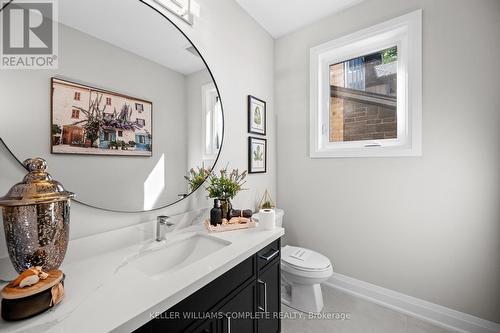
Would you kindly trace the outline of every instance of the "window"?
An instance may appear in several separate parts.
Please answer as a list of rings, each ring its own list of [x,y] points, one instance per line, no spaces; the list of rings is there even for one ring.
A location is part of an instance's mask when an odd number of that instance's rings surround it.
[[[373,141],[389,139],[397,139],[397,45],[359,57],[335,64],[330,66],[330,83],[329,128],[329,142],[368,141]]]
[[[80,101],[81,95],[81,93],[79,92],[75,92],[74,95],[74,100]]]
[[[112,101],[113,100],[109,97],[106,97],[106,105],[111,105]]]
[[[312,48],[310,54],[311,67],[310,116],[310,156],[314,158],[335,157],[406,156],[421,156],[421,11],[417,11]]]
[[[144,107],[143,104],[139,103],[135,103],[135,109],[140,113],[142,113],[144,111]]]
[[[111,141],[112,139],[112,133],[108,131],[104,131],[103,134],[103,141]]]
[[[136,123],[142,126],[145,126],[145,119],[137,118],[136,119]]]
[[[223,120],[221,102],[215,86],[212,82],[203,86],[202,87],[202,127],[203,133],[202,138],[203,160],[212,160],[216,159],[218,153],[222,143],[223,129]]]
[[[72,113],[71,118],[75,119],[79,119],[80,110],[76,109],[72,109]]]
[[[138,136],[139,140],[140,145],[141,144],[145,144],[145,136],[141,135]]]
[[[123,137],[123,131],[118,131],[118,137]]]

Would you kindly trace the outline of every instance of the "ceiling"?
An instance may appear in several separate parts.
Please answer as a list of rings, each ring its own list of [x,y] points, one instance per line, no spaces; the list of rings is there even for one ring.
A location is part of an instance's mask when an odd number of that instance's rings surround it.
[[[203,61],[185,49],[192,45],[170,22],[147,6],[136,0],[64,0],[59,2],[59,22],[133,53],[183,74],[187,75],[205,68]]]
[[[237,3],[265,29],[275,38],[277,38],[299,29],[327,16],[345,9],[365,0],[236,0]]]

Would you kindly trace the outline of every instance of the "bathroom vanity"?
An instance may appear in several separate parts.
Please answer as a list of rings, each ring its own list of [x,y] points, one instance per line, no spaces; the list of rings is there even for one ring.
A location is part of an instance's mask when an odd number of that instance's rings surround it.
[[[167,235],[167,241],[154,241],[154,221],[70,241],[67,256],[61,268],[66,274],[65,284],[66,294],[64,301],[51,310],[33,318],[17,322],[0,321],[0,332],[24,332],[28,331],[85,333],[90,332],[242,332],[279,332],[280,290],[280,239],[284,232],[282,228],[271,230],[251,229],[211,234],[200,223],[175,230]],[[177,225],[182,224],[182,218],[171,218]],[[2,276],[10,277],[8,272],[1,271]],[[8,263],[1,263],[0,268],[8,267]],[[238,315],[247,315],[247,318],[237,319]]]
[[[185,175],[201,167],[216,171],[220,150],[225,141],[223,104],[216,82],[202,54],[183,32],[170,20],[171,12],[161,4],[167,1],[75,0],[61,2],[56,21],[62,66],[43,71],[29,71],[20,76],[19,71],[5,71],[0,79],[5,89],[4,107],[11,111],[10,122],[0,122],[0,137],[13,157],[19,162],[29,157],[42,156],[50,166],[52,175],[78,196],[73,200],[86,206],[81,210],[71,212],[71,224],[77,225],[61,268],[65,275],[65,296],[63,301],[51,310],[32,318],[16,322],[0,321],[0,332],[171,332],[270,332],[280,332],[280,238],[284,233],[283,229],[265,230],[258,228],[209,234],[201,222],[210,215],[200,207],[207,207],[200,183],[195,186],[186,182]],[[165,240],[155,236],[155,215],[176,213],[189,211],[171,218],[174,227]],[[8,258],[0,258],[0,278],[12,281],[17,275]],[[179,318],[185,315],[204,316],[214,314],[213,318]],[[19,126],[31,136],[29,142],[20,135]],[[107,215],[96,214],[93,210],[105,210]],[[253,207],[251,202],[240,208]],[[197,218],[185,217],[193,213]],[[19,100],[27,102],[20,107]]]
[[[160,314],[134,332],[186,332],[213,333],[217,332],[226,333],[234,332],[243,333],[263,332],[268,333],[280,332],[280,239],[277,239],[218,278],[168,310]]]

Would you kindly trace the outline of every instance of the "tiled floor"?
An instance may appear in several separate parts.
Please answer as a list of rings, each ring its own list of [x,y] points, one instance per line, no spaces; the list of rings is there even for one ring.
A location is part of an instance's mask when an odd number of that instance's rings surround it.
[[[307,314],[301,313],[283,305],[282,308],[285,317],[282,321],[282,333],[321,333],[325,332],[340,333],[449,333],[449,331],[420,320],[343,292],[336,289],[322,286],[325,305],[323,311],[323,316],[331,318],[317,319],[311,319]],[[339,319],[340,316],[348,317],[345,320]]]

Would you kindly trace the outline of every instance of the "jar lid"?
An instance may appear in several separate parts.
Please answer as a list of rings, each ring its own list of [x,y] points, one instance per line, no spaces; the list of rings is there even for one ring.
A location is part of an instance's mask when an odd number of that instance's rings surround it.
[[[75,197],[74,193],[66,191],[60,183],[52,179],[52,177],[46,172],[47,164],[45,160],[41,158],[26,159],[23,164],[29,172],[24,178],[22,182],[15,185],[10,189],[6,195],[0,198],[0,206],[10,207],[15,206],[22,206],[43,203],[49,203],[67,200]]]

